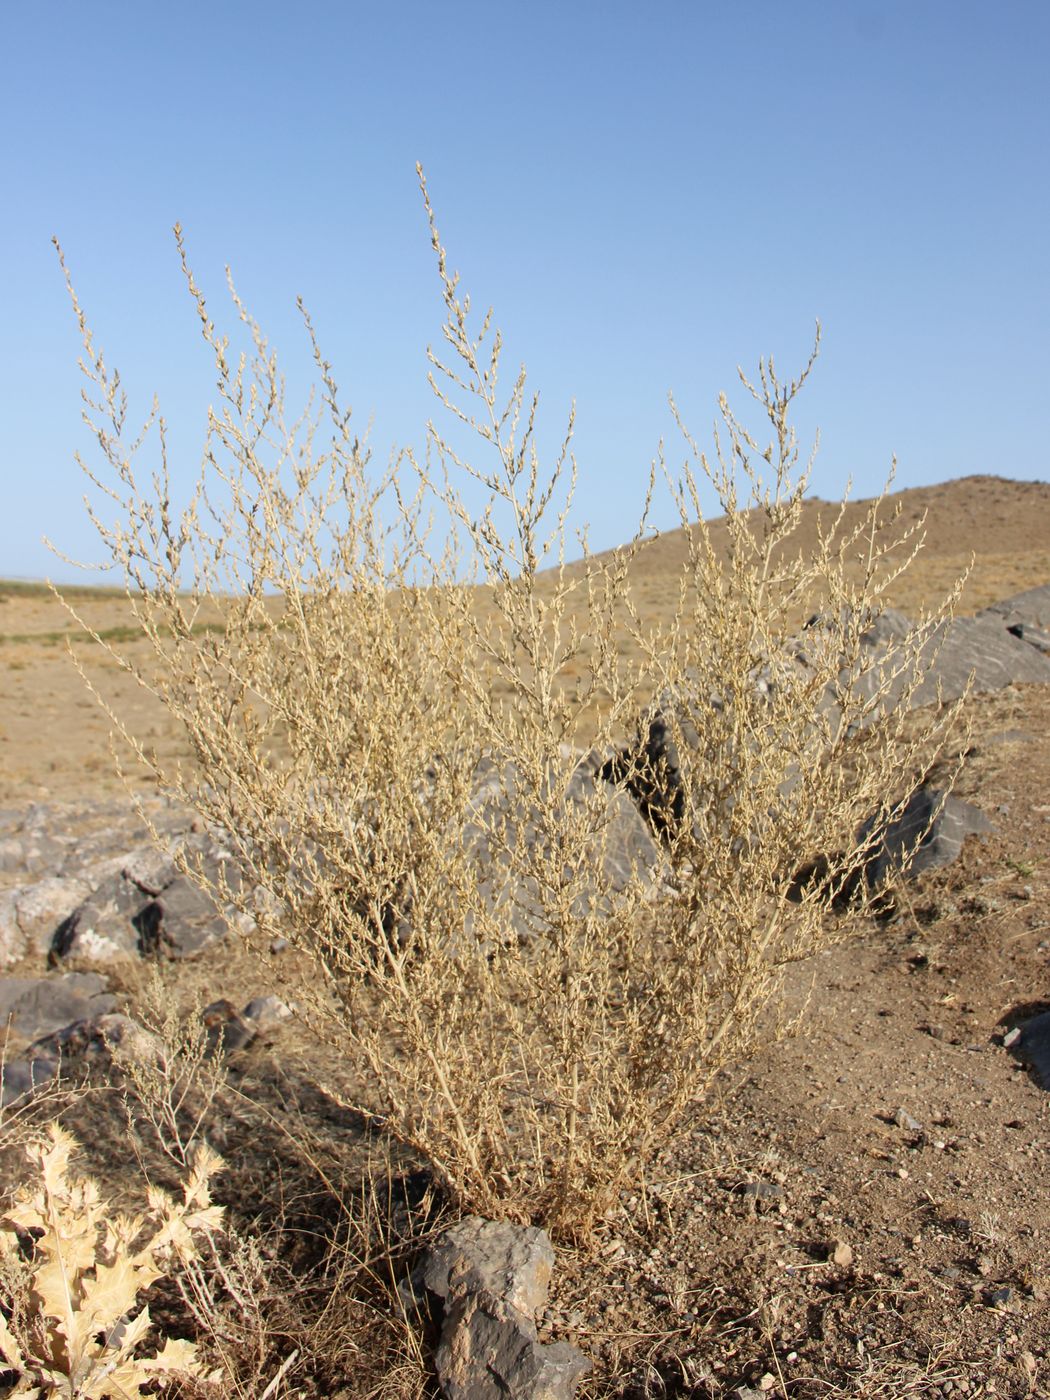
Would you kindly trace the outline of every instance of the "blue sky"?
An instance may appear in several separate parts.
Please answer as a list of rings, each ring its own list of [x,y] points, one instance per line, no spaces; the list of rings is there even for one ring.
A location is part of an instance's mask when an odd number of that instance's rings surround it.
[[[180,276],[170,225],[181,219],[197,275],[221,321],[226,263],[299,385],[306,358],[294,297],[304,295],[340,383],[383,460],[390,443],[418,445],[435,404],[426,385],[425,346],[439,341],[443,310],[413,165],[425,165],[445,245],[477,303],[493,304],[507,341],[507,370],[523,359],[542,394],[546,441],[553,441],[575,396],[580,515],[596,548],[630,536],[660,436],[680,455],[665,400],[672,388],[695,435],[708,442],[718,393],[770,351],[784,370],[801,366],[819,317],[825,345],[798,419],[801,431],[823,430],[814,492],[872,494],[897,452],[901,486],[978,472],[1048,479],[1045,421],[1050,377],[1050,97],[1050,5],[963,0],[721,3],[338,4],[54,2],[3,6],[2,193],[3,336],[0,576],[70,577],[39,541],[45,532],[74,557],[96,556],[72,452],[91,449],[79,421],[78,339],[49,237],[58,234],[97,337],[143,411],[155,389],[171,425],[178,484],[195,474],[212,374]],[[676,523],[663,503],[656,523]]]

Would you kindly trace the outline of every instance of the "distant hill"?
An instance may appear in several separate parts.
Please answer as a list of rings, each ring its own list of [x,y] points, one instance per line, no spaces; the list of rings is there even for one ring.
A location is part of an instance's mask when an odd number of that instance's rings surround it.
[[[893,589],[892,602],[907,612],[935,603],[974,561],[960,611],[971,613],[998,600],[1050,580],[1050,483],[1012,480],[996,476],[980,475],[899,491],[886,498],[886,515],[899,503],[901,525],[912,524],[926,511],[926,544],[912,569]],[[634,578],[649,607],[658,609],[662,600],[670,602],[687,555],[687,533],[679,527],[644,544],[634,565]],[[829,520],[838,505],[813,498],[806,502],[803,521],[795,543],[803,549],[815,542],[818,519]],[[870,502],[861,500],[847,505],[847,524],[858,520]],[[726,539],[720,517],[710,522],[716,547]]]

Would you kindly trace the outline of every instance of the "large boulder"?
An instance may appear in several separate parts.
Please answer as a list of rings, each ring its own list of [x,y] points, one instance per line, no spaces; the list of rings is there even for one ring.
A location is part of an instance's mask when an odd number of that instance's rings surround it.
[[[825,647],[839,645],[845,626],[859,627],[859,655],[830,682],[812,710],[813,724],[833,718],[850,698],[863,704],[883,697],[853,722],[864,728],[901,703],[917,669],[920,679],[908,699],[911,709],[958,699],[971,688],[975,693],[994,692],[1012,684],[1050,683],[1050,593],[1049,585],[992,607],[973,618],[956,618],[933,629],[923,638],[905,615],[892,607],[868,616],[814,614],[798,635],[785,641],[782,655],[753,668],[748,703],[775,695],[778,686],[800,684],[802,694],[816,667],[826,662]],[[702,695],[687,675],[683,687],[662,691],[642,716],[635,740],[606,765],[605,776],[624,784],[657,834],[675,829],[687,817],[685,768],[689,757],[716,743],[726,744],[730,729],[721,718],[732,699],[720,694]],[[898,673],[898,647],[912,637],[918,652],[916,667]],[[787,795],[799,776],[788,764],[780,790]],[[732,754],[711,754],[723,764]]]
[[[0,965],[9,965],[30,953],[47,954],[56,930],[89,895],[92,887],[83,880],[58,876],[48,876],[33,883],[16,887],[0,893]]]
[[[953,862],[960,854],[966,837],[972,834],[983,835],[993,830],[992,824],[980,809],[953,794],[923,786],[914,791],[900,809],[888,817],[872,817],[861,827],[858,840],[871,851],[865,869],[869,885],[875,889],[895,872],[913,877]]]
[[[40,977],[0,977],[0,1030],[6,1027],[25,1040],[33,1041],[56,1031],[72,1022],[111,1012],[116,1004],[115,998],[108,993],[106,977],[95,973],[68,972]]]
[[[986,613],[977,617],[955,619],[929,643],[930,669],[912,698],[915,706],[935,703],[938,699],[953,700],[962,695],[970,684],[974,693],[994,692],[1016,683],[1050,683],[1050,658],[1009,630],[998,614]]]
[[[1044,629],[1050,629],[1050,582],[990,605],[977,615],[981,617],[997,617],[1008,627],[1018,624],[1025,624]]]
[[[995,618],[1003,624],[1010,634],[1026,644],[1035,647],[1041,654],[1050,657],[1050,582],[993,605],[977,615],[981,618]]]
[[[226,934],[231,916],[196,880],[181,872],[172,854],[147,848],[131,853],[118,874],[109,877],[59,926],[52,941],[52,959],[83,958],[98,962],[126,960],[158,954],[175,959],[192,958]],[[214,887],[238,888],[242,873],[232,855],[212,833],[190,836],[182,845],[182,857],[198,868],[206,881]]]
[[[825,703],[834,702],[836,688],[866,702],[883,689],[885,701],[862,718],[862,726],[874,722],[884,711],[899,704],[913,675],[910,667],[895,676],[897,647],[914,633],[916,644],[921,643],[917,669],[921,677],[910,698],[911,709],[960,698],[970,687],[974,693],[994,692],[1016,683],[1050,683],[1050,657],[1043,652],[1035,629],[1048,625],[1037,620],[1045,616],[1043,607],[1024,600],[1030,595],[1021,595],[970,618],[958,617],[929,630],[924,638],[902,612],[889,608],[874,616],[861,633],[860,664],[841,672],[837,683],[830,687]],[[808,638],[827,624],[828,618],[818,615],[810,619],[799,638],[789,644],[799,656],[805,657]]]

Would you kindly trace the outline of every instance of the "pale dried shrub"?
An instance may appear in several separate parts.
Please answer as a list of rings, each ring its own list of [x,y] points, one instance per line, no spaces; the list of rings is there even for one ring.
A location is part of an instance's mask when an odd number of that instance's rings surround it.
[[[209,1033],[199,1006],[186,1015],[180,1010],[170,988],[156,967],[140,986],[136,1002],[136,1014],[145,1031],[142,1053],[126,1055],[120,1059],[122,1105],[133,1136],[144,1130],[165,1156],[182,1169],[189,1166],[200,1142],[204,1141],[210,1121],[226,1100],[227,1075],[225,1063]]]
[[[186,729],[194,764],[159,764],[116,714],[113,724],[160,782],[228,832],[248,878],[220,895],[254,918],[264,939],[284,932],[313,954],[318,981],[302,988],[301,1006],[346,1053],[349,1099],[424,1156],[457,1203],[485,1213],[543,1220],[564,1233],[587,1231],[729,1060],[749,1051],[786,966],[837,933],[828,898],[850,888],[864,905],[862,819],[887,810],[927,768],[951,714],[905,723],[936,618],[875,653],[862,640],[917,540],[894,530],[878,501],[856,531],[832,520],[809,557],[791,550],[809,473],[801,470],[788,412],[808,372],[784,385],[766,362],[754,394],[774,434],[764,449],[722,401],[726,438],[712,463],[699,451],[670,485],[689,534],[689,561],[673,618],[652,624],[634,606],[631,573],[643,540],[571,567],[564,556],[575,478],[568,433],[551,470],[542,469],[524,369],[500,398],[501,338],[488,314],[478,323],[448,266],[427,201],[445,304],[445,358],[432,354],[432,386],[450,415],[447,433],[430,424],[426,461],[404,452],[375,475],[304,312],[319,379],[320,406],[288,421],[277,358],[229,283],[249,347],[235,359],[177,245],[218,375],[199,482],[187,508],[173,505],[163,420],[155,413],[133,438],[118,375],[108,369],[70,288],[86,347],[87,417],[107,474],[87,473],[109,500],[113,521],[92,513],[154,654],[149,666],[95,639],[157,694]],[[616,752],[654,689],[667,692],[670,731],[679,739],[681,820],[665,823],[659,861],[611,881],[605,863],[629,789],[659,786],[668,776],[635,757],[597,769]],[[717,555],[699,511],[699,477],[713,481],[728,522],[729,556]],[[155,423],[160,463],[144,485],[134,463]],[[826,621],[790,646],[791,620],[819,602]],[[435,557],[428,544],[427,511],[437,507],[451,542]],[[456,483],[468,476],[486,502],[472,510]],[[806,885],[795,877],[808,861],[820,873]],[[584,735],[597,756],[581,764]]]
[[[18,1190],[0,1222],[0,1286],[4,1305],[0,1317],[0,1356],[17,1377],[13,1395],[65,1395],[89,1400],[147,1395],[159,1380],[203,1375],[193,1342],[168,1338],[152,1356],[139,1354],[152,1325],[148,1306],[138,1307],[139,1295],[175,1268],[197,1257],[196,1235],[221,1229],[223,1210],[211,1202],[208,1182],[223,1163],[212,1151],[200,1148],[179,1202],[156,1188],[149,1188],[147,1213],[133,1217],[113,1211],[93,1181],[71,1177],[68,1163],[77,1143],[58,1124],[51,1124],[47,1135],[28,1150],[38,1180]]]

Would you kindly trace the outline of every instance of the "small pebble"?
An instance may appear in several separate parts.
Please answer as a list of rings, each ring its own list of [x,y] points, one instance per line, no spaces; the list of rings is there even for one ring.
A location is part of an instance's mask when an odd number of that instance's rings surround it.
[[[847,1268],[852,1266],[854,1257],[851,1246],[845,1240],[836,1240],[831,1250],[831,1261],[836,1267]]]

